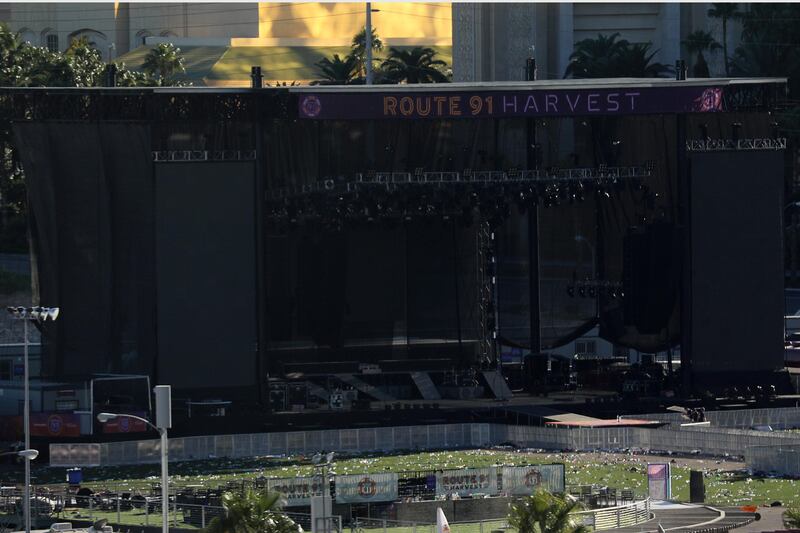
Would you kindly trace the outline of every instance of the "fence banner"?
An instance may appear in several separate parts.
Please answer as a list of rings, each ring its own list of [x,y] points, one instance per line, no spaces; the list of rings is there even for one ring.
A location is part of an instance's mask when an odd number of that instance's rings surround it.
[[[498,493],[497,476],[497,470],[494,466],[489,468],[475,469],[448,470],[437,473],[436,478],[436,492],[437,496],[445,496],[449,494],[456,494],[463,496],[478,494],[494,495]]]
[[[276,479],[267,479],[267,486],[269,491],[275,491],[281,493],[286,501],[285,507],[300,506],[307,506],[311,505],[311,497],[321,497],[323,494],[323,485],[321,476],[314,477],[303,477]]]
[[[376,474],[340,475],[335,477],[336,497],[336,503],[353,503],[395,501],[398,497],[398,475],[394,473],[380,473]]]
[[[544,465],[534,465],[515,467],[502,467],[502,480],[503,492],[510,495],[529,495],[540,487],[551,493],[563,493],[565,489],[565,464],[546,464]]]
[[[671,475],[669,463],[656,463],[647,465],[648,492],[651,499],[656,500],[669,500],[671,497]]]

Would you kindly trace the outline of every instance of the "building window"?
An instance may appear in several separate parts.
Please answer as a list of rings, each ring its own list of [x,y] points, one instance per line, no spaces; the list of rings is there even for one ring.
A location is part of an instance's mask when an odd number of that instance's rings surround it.
[[[59,49],[58,35],[54,34],[48,34],[46,37],[46,45],[48,50],[52,52],[57,52]]]
[[[576,354],[583,355],[596,355],[596,341],[576,341]]]
[[[0,363],[0,380],[5,381],[11,381],[11,360],[2,360]]]

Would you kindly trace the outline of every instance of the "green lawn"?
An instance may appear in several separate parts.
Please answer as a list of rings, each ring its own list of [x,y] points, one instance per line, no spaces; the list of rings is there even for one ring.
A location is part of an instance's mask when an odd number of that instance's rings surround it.
[[[394,471],[401,472],[491,466],[565,462],[567,466],[567,485],[602,485],[635,490],[639,495],[646,492],[645,466],[648,459],[639,456],[597,453],[583,454],[533,453],[505,450],[464,450],[394,455],[380,455],[343,458],[336,461],[333,470],[336,474]],[[689,464],[706,472],[707,502],[723,505],[762,504],[780,501],[784,504],[800,505],[800,494],[795,481],[784,479],[752,478],[742,471],[732,471],[730,464],[711,459],[700,461],[695,458],[689,460],[677,459],[673,467],[673,493],[678,500],[688,500]],[[282,477],[310,475],[314,470],[308,457],[225,459],[170,464],[172,482],[179,485],[193,484],[214,487],[233,481],[252,479],[259,476]],[[83,468],[85,486],[97,489],[105,487],[126,491],[147,488],[159,480],[159,465],[133,467]],[[38,467],[34,469],[34,484],[63,483],[65,468]],[[22,471],[1,472],[0,481],[5,484],[22,481]],[[649,461],[665,461],[669,458],[650,458]]]

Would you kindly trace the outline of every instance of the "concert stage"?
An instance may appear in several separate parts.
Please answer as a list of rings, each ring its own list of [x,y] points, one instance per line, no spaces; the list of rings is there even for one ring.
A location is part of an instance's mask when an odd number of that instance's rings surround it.
[[[429,402],[448,396],[507,397],[503,368],[572,341],[599,325],[600,337],[619,347],[650,354],[680,347],[682,373],[672,378],[684,395],[730,385],[730,375],[770,383],[783,365],[782,199],[785,145],[768,113],[782,103],[784,79],[620,79],[461,84],[233,89],[152,88],[58,89],[1,89],[0,98],[10,120],[28,181],[36,283],[42,305],[61,307],[59,321],[44,326],[44,377],[111,373],[149,375],[154,383],[172,384],[177,398],[234,400],[240,404],[297,405],[416,400]],[[520,371],[528,385],[545,383],[555,367],[549,359]]]

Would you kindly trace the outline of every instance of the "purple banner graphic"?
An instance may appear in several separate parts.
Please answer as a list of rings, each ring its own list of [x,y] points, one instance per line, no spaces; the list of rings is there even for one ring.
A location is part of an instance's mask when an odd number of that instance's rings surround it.
[[[545,90],[450,92],[327,93],[299,94],[298,110],[300,118],[317,119],[440,119],[463,118],[494,118],[552,116],[616,115],[674,113],[717,112],[725,110],[720,87],[687,86],[681,87],[657,87],[567,90],[563,89]]]

